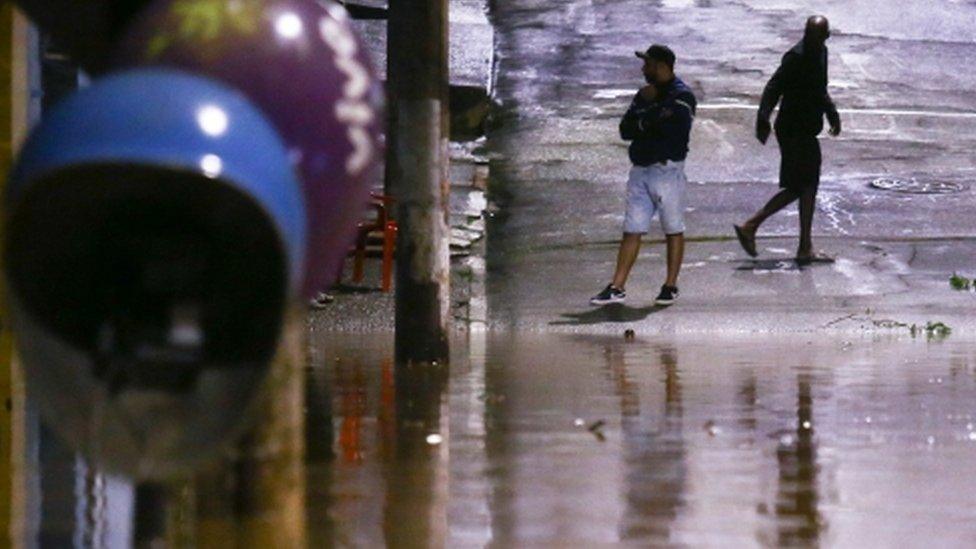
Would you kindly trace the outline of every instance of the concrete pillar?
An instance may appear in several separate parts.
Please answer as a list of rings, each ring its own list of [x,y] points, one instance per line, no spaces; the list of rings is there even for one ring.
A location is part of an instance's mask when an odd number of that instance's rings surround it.
[[[447,362],[449,350],[447,336],[450,317],[450,278],[448,170],[448,6],[447,0],[391,0],[389,9],[388,80],[395,126],[389,130],[392,165],[387,166],[389,181],[398,204],[397,218],[399,225],[396,294],[396,354],[398,363],[416,362],[420,363]]]

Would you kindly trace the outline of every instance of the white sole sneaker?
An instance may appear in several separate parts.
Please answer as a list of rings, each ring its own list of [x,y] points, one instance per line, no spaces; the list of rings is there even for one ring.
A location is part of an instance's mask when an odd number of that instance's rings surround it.
[[[659,295],[655,300],[655,305],[662,306],[669,306],[674,304],[678,299],[680,295],[677,289],[674,290],[671,298],[663,298]]]
[[[617,303],[622,303],[626,301],[626,296],[622,297],[615,297],[604,300],[601,300],[596,298],[592,298],[589,303],[595,306],[599,306]]]

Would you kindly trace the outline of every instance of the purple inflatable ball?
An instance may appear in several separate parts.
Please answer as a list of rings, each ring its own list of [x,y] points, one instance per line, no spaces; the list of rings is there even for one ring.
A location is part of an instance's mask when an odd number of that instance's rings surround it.
[[[66,50],[77,64],[92,74],[98,74],[104,70],[111,52],[115,43],[133,17],[150,4],[150,0],[17,0],[18,7],[44,32],[48,33],[58,46]]]
[[[261,108],[280,133],[297,168],[306,196],[309,233],[304,288],[306,297],[325,289],[335,280],[369,198],[370,188],[378,179],[379,160],[383,158],[380,139],[383,93],[367,53],[342,5],[309,0],[159,0],[142,13],[125,33],[112,60],[113,69],[149,65],[176,68],[212,77],[239,89]]]

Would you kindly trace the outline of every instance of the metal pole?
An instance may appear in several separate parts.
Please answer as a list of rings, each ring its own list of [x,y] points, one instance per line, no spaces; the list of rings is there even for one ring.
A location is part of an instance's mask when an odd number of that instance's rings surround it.
[[[398,203],[398,225],[396,311],[396,356],[399,363],[446,363],[449,352],[447,336],[449,321],[450,236],[448,218],[447,143],[448,97],[448,0],[391,0],[389,9],[388,82],[396,124],[389,133],[395,141],[388,145],[394,149],[388,175]]]

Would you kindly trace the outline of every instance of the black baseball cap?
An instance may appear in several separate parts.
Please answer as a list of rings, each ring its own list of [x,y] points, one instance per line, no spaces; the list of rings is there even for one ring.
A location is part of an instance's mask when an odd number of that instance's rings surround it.
[[[645,52],[636,51],[635,54],[638,58],[663,62],[673,69],[676,59],[676,55],[669,47],[658,44],[654,44],[648,48]]]

